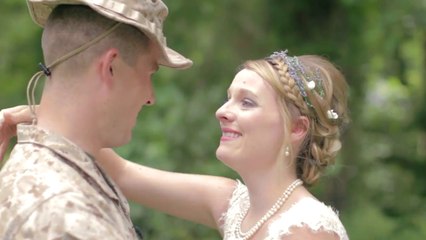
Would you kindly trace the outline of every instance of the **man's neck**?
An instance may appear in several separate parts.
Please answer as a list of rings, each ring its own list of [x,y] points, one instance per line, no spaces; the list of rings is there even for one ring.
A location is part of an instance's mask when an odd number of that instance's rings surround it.
[[[37,117],[37,125],[44,129],[54,132],[57,134],[61,135],[74,143],[87,153],[94,155],[101,149],[98,137],[96,134],[96,127],[94,124],[96,118],[90,110],[90,106],[79,103],[78,100],[74,103],[61,102],[56,98],[52,99],[48,97],[43,97],[38,110]]]

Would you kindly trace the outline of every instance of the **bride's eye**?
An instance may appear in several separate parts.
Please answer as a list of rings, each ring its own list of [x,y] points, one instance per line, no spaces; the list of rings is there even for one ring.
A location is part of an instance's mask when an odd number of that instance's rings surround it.
[[[242,98],[242,106],[247,108],[248,107],[253,107],[257,106],[257,103],[254,101],[248,98],[244,98],[243,100]]]

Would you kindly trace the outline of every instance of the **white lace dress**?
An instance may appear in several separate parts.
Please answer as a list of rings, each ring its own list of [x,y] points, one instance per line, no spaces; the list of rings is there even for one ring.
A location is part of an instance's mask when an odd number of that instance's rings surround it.
[[[290,209],[280,214],[278,218],[268,225],[268,235],[264,240],[280,240],[287,235],[291,235],[290,227],[308,227],[314,231],[320,231],[333,232],[338,235],[340,240],[348,240],[348,237],[344,227],[339,219],[337,212],[330,207],[319,201],[313,198],[303,198],[292,206]],[[236,236],[234,231],[237,220],[240,213],[244,209],[246,209],[249,202],[248,192],[246,186],[239,181],[237,181],[237,185],[231,198],[229,208],[222,218],[224,223],[223,228],[224,236],[224,240],[238,240],[238,236]]]

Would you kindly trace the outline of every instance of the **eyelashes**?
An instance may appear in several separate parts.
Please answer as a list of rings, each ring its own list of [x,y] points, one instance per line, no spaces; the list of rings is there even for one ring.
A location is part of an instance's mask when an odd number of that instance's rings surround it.
[[[243,98],[234,100],[243,108],[249,108],[258,106],[257,102],[250,98],[244,97]],[[226,97],[223,103],[224,104],[228,103],[231,99],[232,101],[232,97],[228,97],[230,96]]]
[[[247,98],[245,98],[241,100],[241,105],[244,107],[256,107],[257,105],[257,103],[251,99]]]

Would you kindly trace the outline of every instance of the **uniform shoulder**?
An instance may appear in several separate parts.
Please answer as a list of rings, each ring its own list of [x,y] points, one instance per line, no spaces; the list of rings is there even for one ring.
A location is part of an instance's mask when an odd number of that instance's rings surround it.
[[[75,239],[95,239],[101,237],[104,239],[119,239],[120,236],[115,229],[114,223],[108,218],[108,214],[103,211],[100,207],[93,204],[87,199],[85,195],[80,193],[71,191],[57,194],[45,200],[36,207],[20,214],[17,219],[8,231],[8,233],[18,238],[22,233],[26,236],[32,236],[31,239],[48,239],[52,236],[56,236],[60,239],[66,238]],[[14,230],[15,226],[19,226]]]

